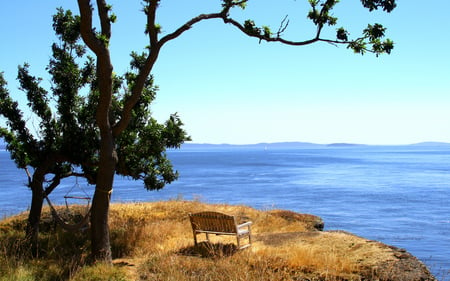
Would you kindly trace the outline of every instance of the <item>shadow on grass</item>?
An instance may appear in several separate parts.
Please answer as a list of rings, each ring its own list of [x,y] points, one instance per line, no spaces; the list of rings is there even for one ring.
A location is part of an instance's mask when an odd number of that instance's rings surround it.
[[[236,245],[231,243],[231,244],[214,243],[214,244],[206,241],[205,242],[201,242],[196,245],[183,248],[178,251],[178,254],[188,256],[195,256],[205,258],[218,258],[231,256],[238,252],[238,249]]]

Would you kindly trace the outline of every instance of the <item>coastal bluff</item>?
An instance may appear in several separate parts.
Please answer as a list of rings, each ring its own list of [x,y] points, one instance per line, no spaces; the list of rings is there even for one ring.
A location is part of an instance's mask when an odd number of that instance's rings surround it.
[[[110,274],[122,276],[118,280],[309,280],[381,280],[402,281],[437,280],[424,264],[405,250],[363,238],[342,230],[324,230],[324,221],[319,217],[308,214],[302,214],[286,210],[258,210],[244,205],[210,204],[194,201],[171,200],[163,202],[112,204],[110,215],[111,241],[114,258],[114,267],[102,269],[103,280],[115,280]],[[71,258],[77,261],[70,261],[70,270],[59,269],[60,280],[89,280],[96,268],[88,262],[88,232],[72,234],[60,230],[51,217],[49,210],[45,210],[42,218],[41,235],[46,247],[54,247],[50,249],[44,249],[40,264],[46,264],[48,269],[54,269],[67,263],[68,257],[63,257],[62,252],[68,252]],[[203,211],[216,211],[252,220],[253,243],[251,247],[240,251],[236,250],[233,239],[229,237],[212,235],[212,244],[195,247],[188,214]],[[0,222],[1,249],[10,249],[8,242],[15,241],[13,235],[21,235],[18,230],[23,229],[26,221],[26,214],[6,218]],[[0,262],[7,265],[0,272],[0,280],[3,274],[15,275],[14,267],[20,257],[14,256],[14,252],[3,251]],[[34,274],[31,264],[38,264],[30,261],[30,265],[25,267]],[[74,247],[72,254],[67,248]],[[26,264],[25,260],[19,264]]]

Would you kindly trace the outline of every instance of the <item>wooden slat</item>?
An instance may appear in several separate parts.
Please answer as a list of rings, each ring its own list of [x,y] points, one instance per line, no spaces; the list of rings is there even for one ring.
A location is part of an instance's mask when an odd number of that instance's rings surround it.
[[[191,221],[196,230],[200,230],[214,232],[233,233],[237,233],[235,221],[234,217],[219,213],[213,212],[201,212],[203,213],[191,214]]]
[[[193,231],[194,239],[195,244],[197,244],[197,234],[201,233],[205,233],[209,242],[208,234],[225,235],[235,235],[237,239],[238,248],[242,249],[247,247],[251,245],[251,231],[250,227],[252,223],[248,222],[241,225],[238,225],[234,216],[230,216],[222,213],[214,212],[199,212],[201,213],[189,214],[189,215]],[[248,237],[249,243],[242,246],[240,244],[240,238]],[[244,227],[248,228],[246,230],[242,229]]]

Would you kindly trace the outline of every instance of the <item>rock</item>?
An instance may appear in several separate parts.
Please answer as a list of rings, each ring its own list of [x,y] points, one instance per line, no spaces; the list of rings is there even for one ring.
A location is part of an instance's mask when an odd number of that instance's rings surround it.
[[[324,221],[318,216],[313,215],[309,214],[305,214],[297,213],[292,211],[284,210],[274,210],[269,212],[282,218],[288,221],[294,222],[295,221],[301,222],[305,224],[310,227],[309,228],[310,230],[314,230],[323,231],[324,227]]]
[[[380,242],[376,242],[382,247],[390,248],[393,252],[393,259],[380,261],[375,267],[363,270],[361,275],[368,280],[399,281],[438,281],[431,273],[427,267],[418,259],[404,249],[399,248],[392,246],[386,245]]]

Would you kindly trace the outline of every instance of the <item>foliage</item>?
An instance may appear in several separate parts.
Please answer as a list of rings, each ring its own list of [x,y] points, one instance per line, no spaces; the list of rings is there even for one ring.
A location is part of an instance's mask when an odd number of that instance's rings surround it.
[[[17,103],[12,99],[6,87],[6,82],[0,72],[0,114],[7,119],[7,128],[0,128],[0,136],[4,138],[12,158],[19,168],[39,167],[51,157],[51,162],[45,174],[54,174],[53,182],[57,182],[60,178],[75,174],[85,176],[91,183],[95,182],[98,163],[99,143],[99,132],[96,126],[95,113],[98,100],[97,80],[95,74],[96,69],[93,58],[86,56],[86,48],[80,41],[80,17],[59,8],[53,19],[53,28],[60,41],[52,45],[52,55],[47,70],[52,78],[51,94],[39,84],[43,79],[32,76],[29,72],[29,64],[19,66],[18,74],[21,90],[26,93],[29,107],[39,122],[37,127],[27,122]],[[175,180],[177,176],[164,152],[167,147],[177,147],[188,138],[182,128],[183,124],[175,113],[163,125],[151,118],[150,105],[156,96],[156,89],[151,78],[146,81],[143,96],[133,109],[133,118],[125,133],[117,139],[119,161],[118,174],[144,180],[148,189],[160,189],[167,183]],[[127,96],[135,83],[136,75],[130,72],[121,77],[115,77],[114,94],[114,101],[111,114],[114,119],[119,119],[119,113]],[[131,69],[139,69],[142,57],[132,54]],[[83,174],[75,173],[78,167],[82,169]],[[55,109],[52,108],[52,101],[55,101]],[[29,131],[34,126],[37,132]]]
[[[183,124],[179,117],[176,113],[171,115],[167,121],[163,124],[159,124],[155,119],[149,118],[151,115],[149,104],[155,99],[157,87],[153,86],[153,77],[151,76],[145,81],[145,85],[139,100],[135,105],[132,114],[133,117],[125,130],[116,138],[117,152],[118,158],[117,173],[123,175],[129,176],[136,180],[143,179],[146,189],[153,190],[157,190],[163,188],[166,183],[169,183],[176,179],[178,175],[173,169],[164,152],[166,148],[179,148],[181,143],[188,139],[185,132],[182,128]],[[127,92],[124,95],[125,99],[132,95],[132,91],[138,77],[138,72],[142,69],[145,59],[145,54],[138,55],[135,51],[131,55],[132,59],[131,64],[131,71],[124,74]],[[124,99],[120,102],[116,100],[117,104],[113,105],[118,111],[124,106]],[[115,117],[119,120],[119,116]]]
[[[384,38],[386,29],[380,24],[370,24],[363,31],[361,36],[353,39],[348,38],[350,33],[343,27],[336,28],[336,38],[322,38],[322,31],[325,26],[335,26],[338,22],[338,18],[332,13],[333,9],[339,2],[339,0],[308,0],[311,8],[306,17],[310,19],[317,28],[315,37],[308,40],[298,41],[283,38],[283,34],[289,24],[287,17],[283,19],[277,32],[271,31],[269,27],[264,25],[261,27],[257,26],[253,20],[249,19],[242,24],[230,17],[229,14],[230,9],[237,6],[243,8],[249,2],[248,0],[238,1],[227,1],[223,0],[223,5],[224,9],[219,17],[223,19],[225,23],[229,23],[233,25],[250,37],[256,37],[261,41],[274,42],[278,42],[289,45],[294,45],[298,46],[311,44],[315,42],[326,42],[332,44],[341,44],[345,45],[356,53],[364,54],[368,52],[373,53],[377,56],[384,53],[390,54],[394,46],[393,41],[389,39],[381,40]],[[396,7],[395,0],[361,0],[363,6],[371,11],[381,9],[389,13]]]
[[[95,138],[80,138],[84,135],[91,137],[97,135],[95,127],[90,124],[91,120],[84,118],[83,111],[87,110],[84,104],[84,98],[79,95],[80,90],[90,83],[94,74],[94,67],[92,59],[88,58],[83,67],[79,67],[76,60],[82,59],[85,52],[85,47],[79,44],[79,17],[72,15],[70,11],[65,12],[59,8],[53,19],[53,27],[60,42],[52,45],[52,57],[47,69],[52,78],[51,97],[47,90],[40,86],[42,79],[32,76],[29,72],[29,65],[25,64],[18,69],[18,78],[21,90],[27,95],[28,105],[35,116],[32,120],[39,120],[39,125],[35,127],[36,132],[31,132],[29,128],[34,125],[27,122],[17,103],[10,96],[6,88],[6,82],[2,83],[2,101],[0,105],[0,114],[6,118],[8,128],[1,128],[1,134],[5,139],[12,158],[16,163],[18,167],[24,169],[41,167],[45,169],[44,174],[53,174],[54,178],[50,182],[57,182],[62,178],[72,175],[74,166],[80,166],[87,172],[86,177],[92,181],[95,177],[93,170],[88,168],[94,166],[96,161],[95,152],[96,142]],[[52,110],[51,101],[55,101],[56,112]],[[88,115],[93,114],[92,108]]]
[[[391,12],[396,6],[395,0],[361,0],[362,3],[364,7],[368,8],[371,11],[378,9],[378,8],[382,8],[384,11]]]

